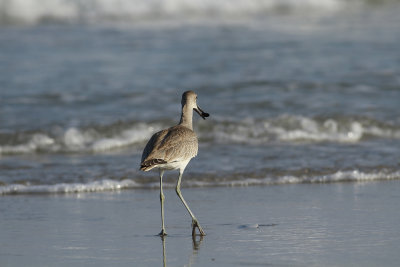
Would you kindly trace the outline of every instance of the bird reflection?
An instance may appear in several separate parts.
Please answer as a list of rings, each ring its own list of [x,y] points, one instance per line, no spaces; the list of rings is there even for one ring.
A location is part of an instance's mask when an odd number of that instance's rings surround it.
[[[197,254],[198,251],[200,247],[201,243],[203,240],[203,236],[201,235],[197,236],[196,235],[192,236],[192,242],[193,254]],[[198,236],[198,241],[197,239]]]
[[[203,236],[202,235],[198,236],[194,235],[196,236],[192,236],[192,253],[189,258],[189,265],[191,265],[193,263],[194,259],[197,255],[200,248],[200,246],[203,240]],[[163,254],[163,267],[166,267],[167,265],[166,252],[166,236],[160,236],[160,237],[162,241],[162,245],[163,249],[162,248]]]
[[[161,237],[163,249],[162,252],[163,250],[163,267],[166,267],[166,249],[165,242],[166,236],[162,235],[159,237]]]

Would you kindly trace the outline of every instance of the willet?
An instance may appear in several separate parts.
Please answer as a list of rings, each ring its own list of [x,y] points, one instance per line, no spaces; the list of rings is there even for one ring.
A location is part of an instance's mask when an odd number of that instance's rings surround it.
[[[154,168],[159,168],[160,184],[160,195],[161,209],[162,229],[159,235],[164,236],[167,234],[165,230],[164,219],[164,198],[162,183],[163,174],[165,170],[172,170],[179,169],[179,175],[176,187],[176,193],[188,211],[192,219],[192,236],[196,236],[196,226],[201,236],[205,235],[205,233],[183,197],[180,189],[182,176],[185,169],[190,160],[198,154],[198,140],[192,125],[193,109],[204,119],[210,115],[200,109],[197,103],[197,95],[192,91],[187,91],[183,93],[181,102],[182,106],[182,111],[179,124],[170,128],[162,130],[154,134],[148,142],[143,152],[141,162],[140,170],[144,171],[148,171]]]

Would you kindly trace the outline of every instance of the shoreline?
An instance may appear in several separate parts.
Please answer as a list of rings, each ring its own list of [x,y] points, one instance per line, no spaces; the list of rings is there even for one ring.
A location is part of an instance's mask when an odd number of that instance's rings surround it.
[[[339,171],[329,174],[323,174],[311,176],[307,175],[293,176],[295,175],[285,175],[276,177],[272,176],[263,178],[227,179],[216,178],[211,180],[207,177],[202,179],[195,178],[189,179],[184,179],[182,183],[182,188],[225,188],[280,185],[305,184],[327,184],[376,182],[395,181],[400,181],[400,172],[396,170],[391,170],[384,169],[377,171],[365,172],[357,170]],[[12,184],[0,186],[0,197],[10,195],[54,195],[108,192],[121,192],[127,190],[159,190],[158,176],[155,173],[150,183],[143,183],[130,179],[116,180],[108,179],[104,179],[93,181],[89,181],[86,183],[67,183],[35,185],[27,184]],[[175,188],[176,182],[169,174],[163,184],[163,188],[168,189]]]
[[[400,246],[400,212],[396,207],[396,200],[400,199],[400,181],[386,181],[384,182],[320,184],[299,184],[251,187],[183,188],[182,193],[207,234],[202,240],[192,241],[189,216],[172,189],[165,189],[165,212],[167,236],[164,242],[156,235],[160,229],[160,222],[158,190],[125,190],[117,192],[107,192],[54,195],[15,195],[11,197],[3,197],[0,206],[2,217],[0,228],[0,265],[5,266],[69,266],[73,264],[89,266],[107,266],[114,264],[121,266],[135,265],[140,266],[163,266],[163,245],[165,249],[166,266],[182,266],[189,263],[193,266],[203,266],[213,264],[220,266],[264,265],[281,266],[349,266],[373,266],[378,265],[397,266],[400,257],[395,249]]]

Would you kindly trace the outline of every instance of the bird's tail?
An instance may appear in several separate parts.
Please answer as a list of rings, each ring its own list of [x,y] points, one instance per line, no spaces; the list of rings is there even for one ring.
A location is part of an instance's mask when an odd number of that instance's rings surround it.
[[[140,170],[144,171],[148,171],[154,168],[158,165],[167,163],[168,162],[162,159],[150,159],[145,161],[144,161],[141,163]]]

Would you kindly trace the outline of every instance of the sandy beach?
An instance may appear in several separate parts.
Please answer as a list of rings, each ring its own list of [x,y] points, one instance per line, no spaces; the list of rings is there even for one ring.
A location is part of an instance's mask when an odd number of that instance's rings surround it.
[[[158,190],[128,190],[113,192],[55,195],[15,195],[3,196],[0,203],[0,266],[163,266],[163,244],[166,266],[397,266],[400,259],[398,252],[400,245],[400,212],[398,208],[400,181],[380,182],[323,184],[303,184],[256,187],[184,188],[183,193],[208,235],[194,242],[191,237],[190,218],[172,189],[166,189],[166,226],[168,234],[164,242],[156,235],[160,229]]]

